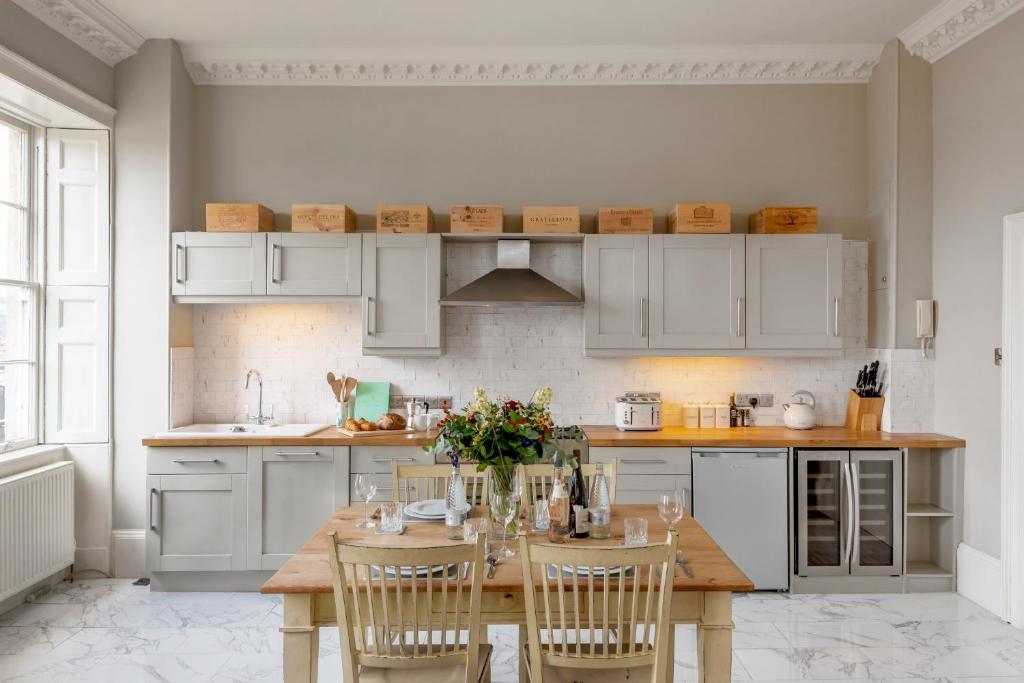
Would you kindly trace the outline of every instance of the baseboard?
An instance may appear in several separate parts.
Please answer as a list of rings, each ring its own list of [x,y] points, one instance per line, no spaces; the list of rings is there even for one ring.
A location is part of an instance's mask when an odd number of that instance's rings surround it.
[[[112,533],[112,574],[118,578],[138,578],[146,575],[145,560],[145,551],[146,533],[144,529],[114,529]]]
[[[110,547],[104,547],[82,548],[80,547],[75,550],[75,571],[82,571],[90,570],[100,572],[104,574],[110,574]]]
[[[1002,567],[1002,561],[961,542],[957,550],[957,592],[1001,618],[1005,618],[1004,609]]]

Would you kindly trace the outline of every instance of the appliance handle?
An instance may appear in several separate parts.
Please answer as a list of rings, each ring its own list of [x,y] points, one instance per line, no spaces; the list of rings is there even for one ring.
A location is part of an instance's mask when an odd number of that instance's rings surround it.
[[[149,527],[151,531],[157,531],[157,527],[152,520],[154,519],[153,512],[153,498],[155,493],[157,498],[161,497],[160,496],[160,491],[155,488],[150,488],[150,497],[148,511],[148,519]]]
[[[851,467],[849,461],[844,461],[843,467],[845,486],[847,493],[848,521],[848,525],[844,557],[844,565],[849,569],[853,548],[853,536],[854,528],[852,522],[852,518],[854,514],[854,505],[852,481]]]
[[[853,528],[854,532],[853,537],[853,544],[851,554],[851,562],[855,559],[859,562],[860,554],[860,520],[861,512],[859,499],[860,495],[859,470],[858,465],[856,461],[851,461],[851,466],[852,474],[851,478],[853,489]]]

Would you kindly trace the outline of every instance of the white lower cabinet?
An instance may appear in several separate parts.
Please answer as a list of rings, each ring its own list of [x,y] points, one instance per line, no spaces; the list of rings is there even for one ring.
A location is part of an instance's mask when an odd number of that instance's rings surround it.
[[[247,570],[275,570],[281,567],[338,508],[348,505],[349,448],[345,447],[254,447],[249,449]]]
[[[374,502],[394,500],[391,471],[391,461],[393,460],[400,465],[405,464],[434,464],[434,456],[417,446],[393,447],[384,448],[377,446],[353,446],[351,460],[350,500],[352,505],[360,505],[362,501],[355,491],[355,475],[361,474],[369,477],[377,486]]]
[[[616,504],[655,504],[658,495],[678,489],[684,493],[688,511],[692,509],[691,449],[684,447],[590,447],[589,452],[590,463],[604,463],[619,462],[616,477]]]

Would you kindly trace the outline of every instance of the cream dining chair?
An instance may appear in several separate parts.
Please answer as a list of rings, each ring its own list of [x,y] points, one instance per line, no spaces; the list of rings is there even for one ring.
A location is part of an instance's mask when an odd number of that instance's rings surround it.
[[[665,543],[637,547],[581,546],[529,542],[527,535],[520,536],[527,624],[526,643],[519,666],[526,667],[531,683],[623,683],[634,680],[655,683],[666,681],[668,668],[673,660],[670,645],[672,581],[661,581],[660,577],[673,577],[677,537],[672,531]],[[632,634],[628,637],[616,637],[616,634]]]
[[[481,642],[480,613],[484,562],[483,535],[476,543],[429,547],[384,547],[339,543],[333,531],[329,536],[328,553],[332,576],[341,647],[342,679],[349,683],[490,683],[490,645]],[[422,571],[421,578],[411,578]]]
[[[524,495],[527,500],[535,501],[539,499],[548,497],[554,477],[554,465],[550,463],[523,465],[524,485]],[[603,465],[604,473],[608,480],[611,501],[614,505],[616,495],[617,473],[617,460]],[[592,463],[581,464],[581,470],[589,493],[596,470],[596,464]],[[566,476],[571,472],[567,470]]]
[[[420,464],[404,465],[391,460],[394,499],[405,504],[423,500],[446,498],[451,466],[443,464]],[[459,470],[465,484],[467,500],[471,505],[487,506],[488,497],[489,469],[478,473],[475,464],[461,464]]]

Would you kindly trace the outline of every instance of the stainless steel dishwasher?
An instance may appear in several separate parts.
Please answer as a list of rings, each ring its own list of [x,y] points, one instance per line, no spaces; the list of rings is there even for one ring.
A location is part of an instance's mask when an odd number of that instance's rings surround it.
[[[790,578],[789,563],[789,457],[787,449],[709,448],[695,448],[692,452],[693,516],[733,561],[752,581],[757,590],[788,590]]]

